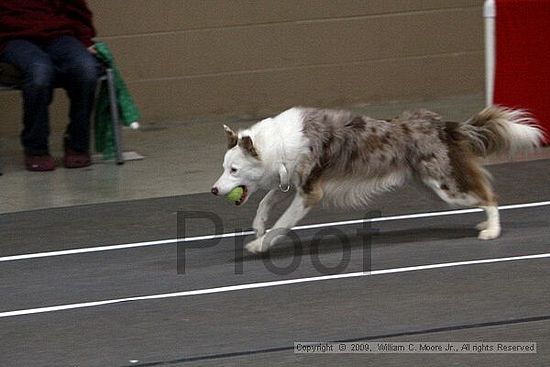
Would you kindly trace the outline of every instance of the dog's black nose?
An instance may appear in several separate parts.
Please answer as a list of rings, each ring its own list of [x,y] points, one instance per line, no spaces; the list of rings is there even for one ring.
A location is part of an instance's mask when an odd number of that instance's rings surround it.
[[[218,188],[214,187],[211,189],[211,193],[215,195],[218,195],[219,191]]]

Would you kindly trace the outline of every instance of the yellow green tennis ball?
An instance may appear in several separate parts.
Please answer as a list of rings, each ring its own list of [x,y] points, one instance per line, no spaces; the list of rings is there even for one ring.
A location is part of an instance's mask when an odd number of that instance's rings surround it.
[[[244,192],[243,188],[240,186],[233,188],[225,197],[226,199],[233,202],[238,202],[241,198]]]

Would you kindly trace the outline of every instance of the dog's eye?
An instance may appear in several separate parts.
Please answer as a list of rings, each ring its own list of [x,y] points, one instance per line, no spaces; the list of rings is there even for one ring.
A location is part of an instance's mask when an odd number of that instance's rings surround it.
[[[236,173],[237,172],[237,168],[233,167],[230,169],[231,174],[232,173]]]

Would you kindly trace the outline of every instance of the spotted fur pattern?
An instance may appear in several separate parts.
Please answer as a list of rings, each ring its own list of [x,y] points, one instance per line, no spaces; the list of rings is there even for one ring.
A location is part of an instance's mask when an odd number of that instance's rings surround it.
[[[479,158],[490,154],[514,151],[538,146],[542,137],[541,132],[523,112],[493,106],[484,110],[467,121],[462,123],[445,121],[436,113],[426,110],[406,112],[391,120],[378,120],[344,111],[312,109],[303,109],[303,132],[310,144],[310,161],[312,166],[310,172],[302,172],[305,192],[313,191],[315,186],[320,186],[325,198],[330,204],[345,207],[361,207],[367,204],[369,197],[377,193],[390,190],[403,184],[411,177],[417,177],[447,202],[454,205],[492,205],[495,201],[489,181],[489,175],[479,162]]]
[[[274,242],[265,240],[265,225],[270,207],[278,200],[277,183],[290,182],[296,189],[296,196],[288,209],[275,224],[275,228],[288,230],[307,214],[312,207],[321,202],[347,208],[358,208],[366,206],[373,195],[399,187],[410,179],[416,179],[434,191],[442,199],[453,206],[479,206],[485,210],[488,220],[479,225],[479,239],[492,239],[501,235],[497,203],[490,182],[490,174],[480,165],[480,158],[490,154],[514,152],[539,146],[542,139],[542,132],[524,111],[490,106],[464,122],[445,121],[436,113],[423,109],[404,113],[390,120],[379,120],[347,111],[309,108],[292,108],[273,118],[267,119],[238,134],[225,127],[229,148],[224,161],[225,171],[213,188],[213,192],[224,193],[237,185],[245,185],[251,194],[258,186],[271,190],[261,203],[254,224],[258,238],[247,245],[247,249],[253,252],[265,252]],[[242,167],[240,174],[231,173],[230,167]]]

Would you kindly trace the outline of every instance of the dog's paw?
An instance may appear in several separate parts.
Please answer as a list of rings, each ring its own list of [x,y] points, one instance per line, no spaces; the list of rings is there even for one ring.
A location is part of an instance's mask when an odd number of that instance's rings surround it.
[[[487,229],[488,227],[488,222],[486,221],[484,221],[480,223],[476,226],[476,229],[482,231]]]
[[[266,245],[265,247],[263,243],[264,237],[262,236],[246,244],[245,247],[248,251],[255,254],[259,254],[264,252],[267,250]]]
[[[483,240],[490,240],[498,238],[500,236],[500,232],[501,232],[500,228],[492,228],[488,229],[485,229],[480,232],[478,236],[478,239]]]

